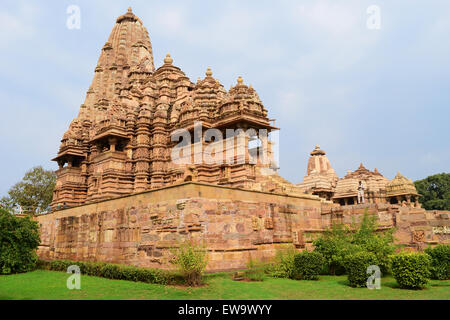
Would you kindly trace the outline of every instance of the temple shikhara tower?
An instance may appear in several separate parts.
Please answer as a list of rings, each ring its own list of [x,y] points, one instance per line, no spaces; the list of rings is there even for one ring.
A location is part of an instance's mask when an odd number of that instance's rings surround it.
[[[278,130],[255,90],[240,76],[228,91],[215,77],[211,68],[206,68],[205,75],[193,83],[169,55],[156,67],[149,35],[141,20],[130,10],[117,19],[109,38],[102,48],[93,79],[79,113],[63,136],[55,161],[59,165],[51,212],[36,217],[40,227],[39,258],[48,260],[59,259],[109,262],[147,267],[170,268],[171,249],[188,240],[201,241],[207,246],[209,256],[208,271],[219,271],[245,268],[249,260],[271,260],[278,249],[290,245],[298,250],[311,249],[314,240],[336,221],[350,224],[363,217],[365,212],[378,215],[380,231],[395,227],[397,243],[414,248],[450,241],[449,213],[423,210],[418,203],[419,196],[412,181],[399,174],[391,182],[376,169],[372,171],[362,166],[339,179],[324,150],[318,146],[311,152],[304,181],[296,186],[279,175],[274,153],[276,141],[271,140],[271,133]],[[365,203],[357,205],[359,181],[364,184]]]
[[[331,201],[338,179],[338,176],[332,167],[329,160],[326,155],[325,151],[321,150],[319,145],[311,152],[311,156],[308,161],[307,174],[305,177],[303,182],[298,185],[304,192],[314,194]]]

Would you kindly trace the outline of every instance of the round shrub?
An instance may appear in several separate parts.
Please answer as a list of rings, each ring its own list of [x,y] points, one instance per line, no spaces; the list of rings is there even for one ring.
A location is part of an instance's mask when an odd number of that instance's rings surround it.
[[[0,274],[6,274],[26,272],[33,270],[36,266],[37,258],[36,249],[38,248],[40,241],[38,224],[29,217],[23,218],[15,216],[6,210],[0,209]]]
[[[423,253],[406,252],[391,256],[391,266],[392,274],[401,288],[408,289],[422,289],[427,283],[430,276],[431,260],[430,256]]]
[[[294,270],[293,274],[295,279],[310,280],[317,280],[320,273],[325,263],[325,259],[320,253],[316,252],[311,252],[305,251],[294,256]]]
[[[367,285],[367,281],[370,275],[367,272],[369,267],[377,264],[377,260],[376,255],[370,252],[362,251],[350,255],[346,257],[345,261],[346,269],[348,275],[348,279],[350,286],[355,287],[364,287]]]
[[[432,261],[431,264],[431,278],[435,280],[445,280],[450,279],[450,245],[439,245],[431,249],[429,248],[424,251],[430,256]]]

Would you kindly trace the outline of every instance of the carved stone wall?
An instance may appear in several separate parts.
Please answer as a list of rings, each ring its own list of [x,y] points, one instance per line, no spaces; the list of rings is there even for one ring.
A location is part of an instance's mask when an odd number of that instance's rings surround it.
[[[321,229],[321,202],[318,197],[310,196],[301,197],[242,190],[195,183],[180,185],[64,210],[45,216],[37,217],[41,227],[41,245],[38,252],[41,259],[63,259],[93,261],[102,261],[140,266],[169,268],[170,249],[176,246],[181,241],[188,239],[204,241],[209,251],[210,260],[208,266],[208,270],[227,270],[245,267],[249,259],[267,260],[275,255],[277,246],[283,243],[293,243],[300,249],[304,247],[302,230]]]
[[[423,249],[431,245],[435,245],[439,243],[450,243],[450,212],[446,211],[427,211],[422,208],[406,207],[397,205],[383,204],[365,204],[367,205],[344,206],[331,207],[322,210],[323,217],[327,216],[329,226],[334,217],[340,217],[341,221],[350,226],[353,222],[360,222],[366,210],[370,214],[376,214],[378,217],[378,225],[380,230],[386,230],[391,228],[395,228],[394,236],[397,244],[405,245],[417,249]]]
[[[179,185],[68,209],[37,218],[41,227],[41,244],[38,253],[41,259],[64,259],[88,261],[100,261],[148,267],[169,268],[170,249],[178,245],[180,241],[191,239],[204,241],[209,251],[210,259],[207,270],[214,271],[244,268],[250,259],[267,260],[273,257],[281,244],[291,244],[300,250],[312,247],[312,241],[336,220],[349,225],[362,219],[365,211],[378,215],[379,230],[396,229],[395,236],[398,243],[419,249],[438,243],[450,243],[450,212],[427,211],[423,209],[383,204],[371,204],[355,206],[340,206],[323,202],[316,196],[296,196],[245,190],[191,182]]]

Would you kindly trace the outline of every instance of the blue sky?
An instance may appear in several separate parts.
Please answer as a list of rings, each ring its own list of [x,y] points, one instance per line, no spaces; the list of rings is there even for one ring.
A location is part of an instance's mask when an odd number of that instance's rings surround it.
[[[211,65],[215,77],[228,89],[241,74],[247,84],[252,84],[280,129],[280,174],[296,184],[303,179],[309,154],[317,143],[327,152],[332,165],[341,177],[350,169],[355,170],[362,161],[370,169],[378,168],[387,178],[392,179],[398,171],[415,180],[437,173],[450,171],[450,130],[448,125],[450,117],[450,1],[380,0],[254,1],[250,0],[232,1],[75,1],[32,1],[2,0],[0,7],[0,144],[2,152],[0,159],[0,195],[4,195],[12,184],[20,180],[25,172],[33,166],[56,167],[50,160],[55,156],[62,136],[72,119],[76,117],[91,82],[100,52],[117,18],[131,6],[147,27],[152,41],[156,67],[160,66],[166,53],[170,52],[176,64],[194,81]],[[66,26],[68,5],[78,5],[81,10],[81,30],[69,30]],[[381,16],[381,30],[367,29],[367,8],[371,5],[379,5]]]

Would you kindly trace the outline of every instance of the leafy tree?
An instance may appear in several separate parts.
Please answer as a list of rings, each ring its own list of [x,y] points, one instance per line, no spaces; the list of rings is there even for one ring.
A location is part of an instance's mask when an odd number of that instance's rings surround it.
[[[27,172],[21,182],[14,185],[8,192],[8,196],[1,199],[0,202],[3,207],[9,209],[13,209],[19,207],[19,206],[23,208],[25,213],[33,214],[37,211],[43,211],[47,209],[51,203],[56,180],[56,174],[52,171],[45,170],[40,166],[34,168]]]
[[[346,256],[361,250],[359,247],[352,244],[352,238],[353,238],[351,229],[346,225],[338,223],[333,223],[332,227],[324,232],[324,233],[321,237],[314,241],[315,251],[320,253],[325,259],[328,268],[327,273],[334,275],[340,275],[346,272],[344,262]]]
[[[418,192],[422,195],[419,200],[423,207],[428,210],[450,210],[450,173],[444,173],[431,176],[423,180],[417,181],[415,183],[416,188]]]
[[[381,233],[377,233],[377,215],[369,215],[366,213],[363,218],[360,228],[355,232],[352,243],[360,247],[365,251],[372,253],[376,256],[378,265],[383,273],[387,273],[389,268],[390,261],[389,256],[393,254],[395,250],[395,246],[393,245],[394,239],[393,233],[396,230],[392,229],[388,230]]]
[[[32,220],[30,217],[22,218],[15,216],[6,210],[0,209],[0,274],[7,274],[25,272],[32,270],[35,267],[37,260],[36,250],[40,242],[38,226],[37,222]]]

